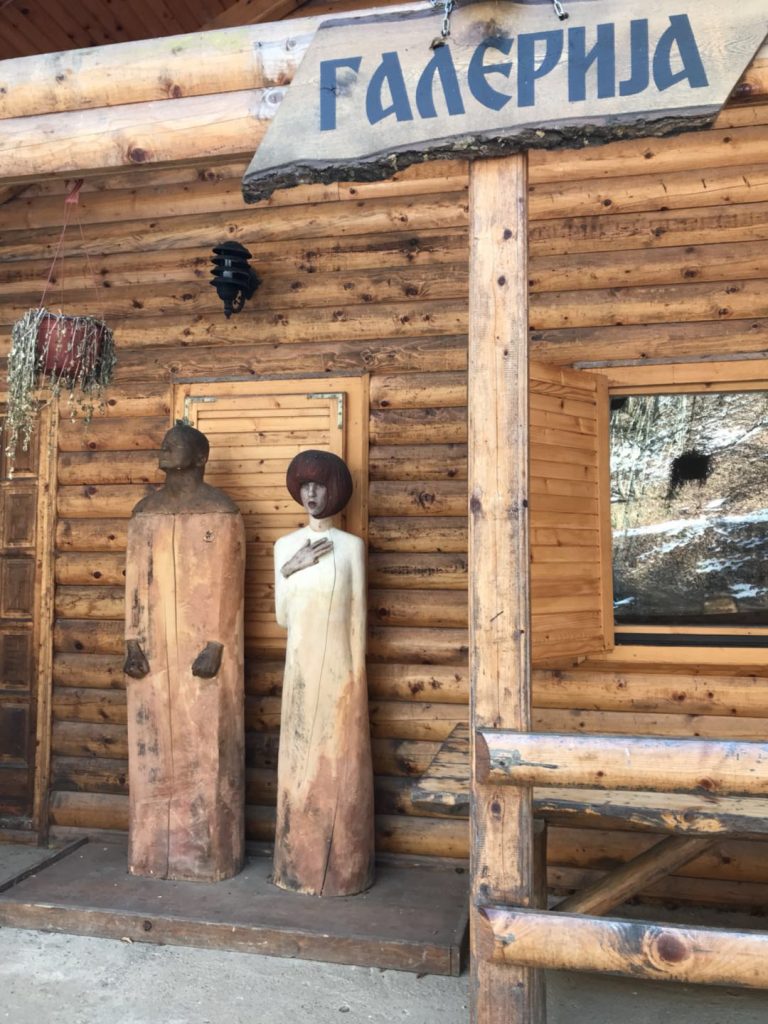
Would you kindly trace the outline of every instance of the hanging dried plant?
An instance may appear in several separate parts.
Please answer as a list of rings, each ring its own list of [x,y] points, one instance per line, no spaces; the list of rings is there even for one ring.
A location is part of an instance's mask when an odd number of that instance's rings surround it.
[[[47,309],[40,307],[28,310],[13,326],[11,346],[8,362],[8,392],[6,422],[5,450],[11,462],[19,445],[24,452],[28,449],[39,402],[35,395],[36,390],[43,387],[50,388],[52,400],[57,400],[61,393],[67,391],[73,417],[79,412],[88,420],[101,397],[102,389],[109,383],[116,362],[113,333],[102,321],[87,316],[76,317],[50,313]]]

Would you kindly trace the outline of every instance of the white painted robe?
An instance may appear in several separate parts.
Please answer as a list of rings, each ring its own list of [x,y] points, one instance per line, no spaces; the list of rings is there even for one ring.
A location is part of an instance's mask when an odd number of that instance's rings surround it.
[[[278,768],[278,792],[274,882],[289,890],[324,896],[347,896],[367,889],[373,881],[374,836],[373,813],[373,782],[365,664],[366,613],[365,546],[360,538],[337,529],[315,530],[308,526],[277,540],[275,547],[276,614],[278,623],[288,629]],[[328,537],[334,548],[312,565],[284,579],[280,568],[307,542]]]

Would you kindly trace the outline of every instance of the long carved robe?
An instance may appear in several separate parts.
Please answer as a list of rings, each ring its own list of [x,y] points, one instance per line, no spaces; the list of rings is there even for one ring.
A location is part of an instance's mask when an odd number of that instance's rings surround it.
[[[138,640],[149,662],[150,673],[142,679],[127,678],[130,807],[129,870],[134,874],[165,878],[213,881],[233,876],[242,867],[244,839],[243,587],[245,543],[242,519],[238,513],[208,512],[200,513],[136,513],[129,524],[126,572],[126,640]],[[192,674],[192,663],[209,641],[224,645],[220,670],[213,679],[198,678]]]
[[[334,528],[321,532],[306,527],[278,540],[275,546],[276,611],[278,623],[288,628],[278,765],[277,822],[274,861],[274,882],[285,889],[323,896],[347,896],[367,889],[373,881],[373,783],[365,665],[366,610],[364,543],[359,538]],[[284,578],[280,568],[307,540],[314,541],[327,536],[333,543],[333,550],[319,559],[318,563]]]

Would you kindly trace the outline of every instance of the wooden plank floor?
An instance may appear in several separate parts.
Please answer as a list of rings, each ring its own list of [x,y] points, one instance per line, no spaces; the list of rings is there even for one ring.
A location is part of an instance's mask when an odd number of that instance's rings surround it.
[[[220,883],[177,882],[134,877],[127,874],[125,843],[90,841],[0,894],[0,925],[164,944],[187,945],[445,975],[459,975],[467,923],[468,875],[449,868],[378,864],[376,885],[361,896],[324,900],[285,892],[270,884],[271,858],[251,857],[241,875]]]

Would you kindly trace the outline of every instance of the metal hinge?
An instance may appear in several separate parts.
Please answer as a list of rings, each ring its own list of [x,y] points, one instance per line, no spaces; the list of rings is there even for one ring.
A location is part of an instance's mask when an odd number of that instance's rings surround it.
[[[329,393],[311,393],[306,396],[310,399],[337,399],[337,426],[339,429],[343,428],[344,420],[344,401],[345,393],[341,392],[333,392]]]
[[[190,407],[192,403],[200,403],[209,404],[217,402],[218,398],[214,396],[188,396],[185,397],[184,404],[184,419],[189,420]]]

